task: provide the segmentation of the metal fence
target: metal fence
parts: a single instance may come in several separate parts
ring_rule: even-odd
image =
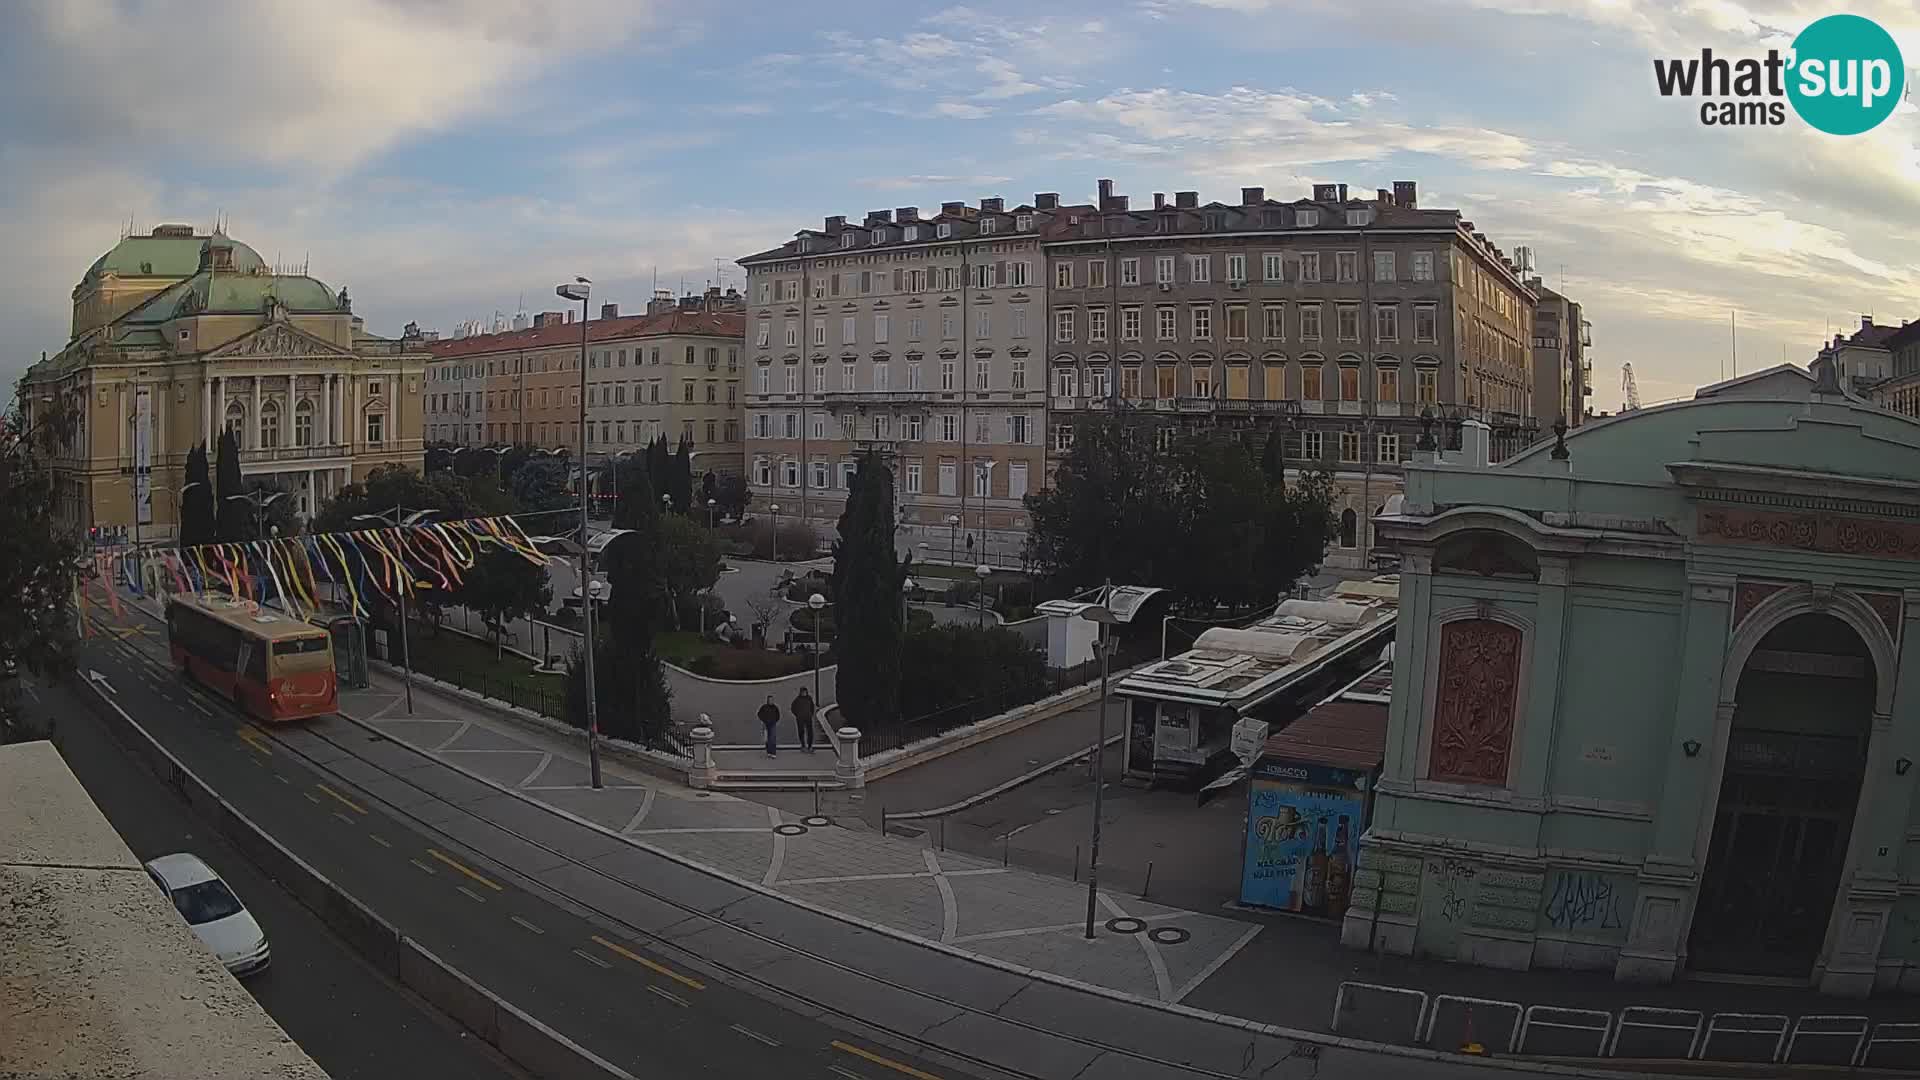
[[[894,726],[862,732],[860,755],[866,757],[921,742],[1051,696],[1095,682],[1100,678],[1101,664],[1098,658],[1067,668],[1049,668],[1038,684],[967,700],[908,720]],[[1128,659],[1127,650],[1117,649],[1111,664],[1111,672],[1118,672],[1137,660]]]

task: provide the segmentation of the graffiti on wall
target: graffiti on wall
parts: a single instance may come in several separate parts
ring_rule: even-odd
[[[1448,858],[1428,861],[1428,874],[1436,879],[1436,900],[1438,915],[1447,921],[1464,923],[1467,919],[1471,893],[1470,884],[1477,871],[1473,864],[1460,860]]]
[[[1555,872],[1545,893],[1546,899],[1542,914],[1546,923],[1557,930],[1590,933],[1601,933],[1625,930],[1631,905],[1626,895],[1630,887],[1616,876],[1594,871],[1566,869]]]

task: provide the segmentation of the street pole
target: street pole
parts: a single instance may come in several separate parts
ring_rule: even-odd
[[[1093,940],[1097,898],[1097,884],[1104,776],[1103,760],[1106,729],[1110,652],[1108,648],[1108,622],[1111,618],[1111,609],[1103,606],[1101,610],[1099,645],[1101,656],[1101,675],[1095,739],[1092,751],[1094,779],[1085,932],[1086,939]],[[1112,590],[1109,581],[1108,594]]]
[[[581,305],[581,333],[579,359],[579,411],[577,447],[581,471],[580,490],[580,539],[579,572],[582,596],[586,719],[591,788],[603,788],[598,740],[595,664],[594,604],[591,594],[587,549],[589,530],[589,491],[586,472],[587,456],[586,450],[589,282],[577,278],[577,287],[561,286],[563,297],[575,292]]]

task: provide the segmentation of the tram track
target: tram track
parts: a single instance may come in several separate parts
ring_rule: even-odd
[[[933,1027],[946,1027],[962,1015],[1005,1026],[1032,1036],[1069,1044],[1093,1055],[1087,1066],[1106,1055],[1188,1076],[1242,1080],[1249,1074],[1219,1071],[1031,1023],[862,970],[777,936],[766,934],[611,873],[536,838],[443,799],[440,794],[399,772],[357,753],[349,743],[311,727],[296,727],[391,781],[429,797],[430,804],[446,808],[618,888],[752,942],[960,1015]],[[693,951],[656,932],[637,926],[602,906],[538,882],[480,852],[475,852],[528,892],[581,911],[653,947],[713,971],[740,986],[753,988],[768,996],[831,1015],[857,1028],[879,1032],[891,1040],[987,1074],[1029,1080],[1055,1079],[925,1038],[924,1034],[890,1026],[851,1010],[808,998],[748,971]],[[360,791],[359,783],[287,740],[281,730],[261,725],[271,743],[314,771]],[[368,793],[387,813],[428,834],[471,852],[474,846],[419,815]],[[164,662],[123,636],[107,633],[102,640],[129,658],[169,677],[179,677],[170,662]],[[430,763],[449,768],[428,753],[385,734],[366,722],[340,713],[342,719]],[[1293,1039],[1294,1046],[1281,1058],[1317,1059],[1321,1045]],[[232,710],[233,704],[186,680],[189,693]],[[536,801],[522,800],[556,820],[577,824]],[[1251,1034],[1245,1058],[1250,1065],[1258,1055]],[[91,614],[88,621],[105,632],[112,629]],[[654,856],[661,854],[622,838],[623,842]]]

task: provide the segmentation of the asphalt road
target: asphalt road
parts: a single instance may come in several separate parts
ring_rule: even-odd
[[[138,858],[146,860],[181,850],[199,855],[222,875],[266,930],[274,953],[273,967],[243,983],[276,1021],[335,1080],[380,1080],[401,1075],[414,1080],[505,1080],[526,1076],[483,1042],[364,962],[352,948],[190,812],[183,801],[119,744],[73,690],[57,685],[37,688],[22,700],[25,709],[57,717],[56,745],[90,795]]]
[[[163,650],[162,631],[144,619],[144,630],[91,637],[81,645],[80,667],[103,675],[114,700],[218,792],[297,855],[422,945],[587,1049],[648,1078],[774,1076],[816,1079],[916,1075],[959,1080],[963,1072],[884,1048],[699,973],[547,894],[529,891],[445,835],[437,835],[332,776],[321,776],[226,705],[167,670],[154,657]],[[461,824],[446,804],[414,790],[392,794],[397,806],[452,829]],[[295,968],[272,930],[276,952],[274,978],[285,979]],[[270,889],[255,876],[235,879],[243,900]],[[878,1066],[845,1047],[851,1043],[900,1066]],[[411,1069],[382,1067],[377,1075],[412,1077]],[[267,912],[267,926],[276,926],[281,913]],[[103,756],[99,747],[74,757]],[[490,1075],[457,1070],[446,1075]]]

